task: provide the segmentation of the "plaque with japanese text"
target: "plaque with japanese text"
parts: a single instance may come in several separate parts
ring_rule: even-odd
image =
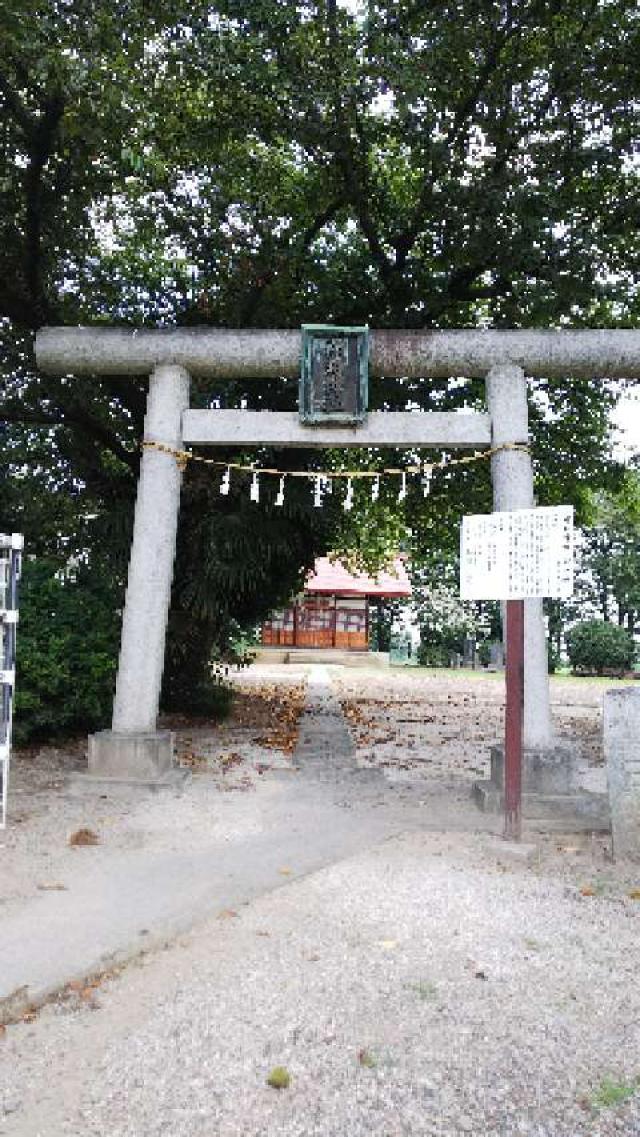
[[[299,404],[301,421],[308,424],[331,423],[338,425],[356,425],[363,422],[367,412],[368,384],[368,328],[304,325],[302,329],[302,361]]]

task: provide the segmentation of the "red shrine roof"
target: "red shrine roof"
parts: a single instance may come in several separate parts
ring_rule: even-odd
[[[305,593],[326,593],[340,595],[362,595],[377,597],[410,597],[412,593],[410,582],[402,559],[399,557],[394,560],[393,567],[388,571],[380,572],[375,579],[363,573],[352,574],[339,562],[334,562],[325,556],[316,560],[314,568],[307,579],[304,588]]]

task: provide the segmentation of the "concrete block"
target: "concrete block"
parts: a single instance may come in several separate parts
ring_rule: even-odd
[[[604,697],[603,740],[610,802],[614,856],[640,861],[640,688],[624,688],[607,691]]]
[[[104,730],[89,736],[88,745],[88,773],[94,777],[128,779],[152,781],[162,777],[172,770],[174,762],[175,736],[169,731],[126,733]]]

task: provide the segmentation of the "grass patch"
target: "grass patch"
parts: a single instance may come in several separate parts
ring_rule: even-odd
[[[277,1090],[287,1089],[290,1085],[291,1079],[290,1075],[286,1067],[278,1066],[272,1069],[267,1078],[266,1081],[269,1086]]]
[[[594,1109],[611,1108],[620,1105],[631,1098],[636,1092],[638,1088],[638,1078],[632,1083],[617,1082],[605,1077],[591,1097],[591,1103]]]
[[[537,951],[541,950],[541,945],[539,941],[534,938],[529,937],[525,937],[524,942],[525,947],[530,950]]]
[[[621,678],[606,676],[595,676],[577,675],[567,670],[567,672],[557,672],[549,676],[552,683],[569,683],[573,685],[595,684],[610,687],[614,687],[634,685],[638,685],[639,681],[637,678]]]
[[[421,982],[409,984],[409,989],[413,991],[421,1000],[426,1001],[434,999],[437,994],[437,988],[430,981],[419,981]]]

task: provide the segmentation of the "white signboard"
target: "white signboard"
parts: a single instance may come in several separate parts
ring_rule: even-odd
[[[573,506],[558,506],[467,516],[462,519],[460,569],[460,595],[463,600],[505,600],[537,597],[568,598],[573,594]]]

